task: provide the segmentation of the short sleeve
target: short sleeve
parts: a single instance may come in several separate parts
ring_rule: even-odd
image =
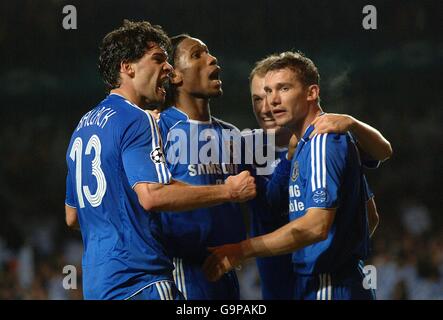
[[[132,187],[141,182],[156,183],[166,184],[170,182],[171,175],[165,163],[165,158],[158,126],[156,122],[149,113],[140,113],[139,116],[132,120],[128,127],[124,129],[122,140],[122,157],[124,169],[129,182]]]
[[[348,143],[345,135],[333,134],[321,134],[313,136],[310,146],[309,156],[306,164],[308,167],[307,173],[306,204],[306,208],[335,208],[338,206],[339,194],[339,190],[345,168],[348,148]]]
[[[71,173],[71,171],[68,167],[68,173],[66,179],[66,193],[65,204],[70,207],[75,208],[77,208],[77,202],[75,198],[75,189],[74,191],[75,186],[75,182]]]
[[[376,169],[380,167],[381,163],[381,161],[374,159],[367,154],[359,148],[358,148],[360,155],[362,166],[368,169]]]
[[[381,161],[377,160],[373,158],[360,147],[358,143],[357,144],[358,150],[361,161],[362,166],[368,169],[376,169],[381,165]],[[351,135],[353,140],[356,141],[358,141],[352,135]]]

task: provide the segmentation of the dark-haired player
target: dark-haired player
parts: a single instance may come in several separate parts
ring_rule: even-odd
[[[81,118],[72,135],[66,157],[68,167],[66,199],[66,221],[69,226],[80,228],[84,244],[83,267],[84,298],[89,299],[179,299],[183,297],[174,284],[172,275],[173,265],[164,248],[159,215],[152,211],[167,210],[183,210],[219,204],[226,201],[244,201],[255,197],[255,180],[246,172],[227,178],[225,184],[216,186],[190,186],[173,180],[165,164],[161,139],[155,120],[143,110],[148,104],[164,102],[165,96],[164,84],[173,68],[167,61],[170,41],[162,29],[147,22],[136,22],[124,21],[123,26],[106,35],[100,49],[99,68],[110,93],[105,99]]]

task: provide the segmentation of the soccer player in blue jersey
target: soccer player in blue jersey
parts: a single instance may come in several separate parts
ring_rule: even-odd
[[[174,179],[196,185],[211,185],[221,183],[227,177],[247,167],[243,160],[237,162],[223,157],[232,141],[225,132],[237,133],[240,140],[239,131],[232,125],[211,116],[209,102],[211,98],[218,97],[223,93],[219,76],[220,68],[215,57],[211,55],[203,42],[188,35],[182,35],[172,38],[173,49],[171,56],[171,63],[174,67],[174,73],[171,79],[170,95],[167,103],[170,107],[161,113],[159,121],[170,171]],[[201,266],[208,253],[207,247],[246,239],[246,230],[240,206],[234,203],[226,203],[215,207],[197,210],[189,210],[179,215],[172,215],[167,212],[162,214],[163,230],[166,235],[168,252],[171,252],[175,265],[174,277],[178,288],[187,299],[239,299],[239,287],[235,271],[228,272],[215,282],[208,281],[204,275]],[[277,196],[282,187],[286,199],[287,197],[287,177],[291,165],[287,160],[277,169],[276,180],[268,182],[267,187],[274,185]],[[198,158],[192,160],[192,153],[197,154]],[[278,185],[278,181],[282,181],[282,186]],[[238,146],[234,142],[232,148]],[[202,155],[209,158],[202,159]]]
[[[363,276],[360,264],[367,257],[369,237],[376,225],[376,220],[369,225],[366,203],[367,186],[363,177],[361,160],[353,137],[349,133],[321,134],[312,124],[322,112],[319,103],[319,77],[317,69],[311,60],[298,53],[287,52],[282,54],[267,67],[265,81],[266,98],[271,107],[276,124],[290,129],[299,142],[292,160],[291,174],[289,180],[289,205],[291,222],[271,233],[234,244],[230,244],[211,249],[212,255],[205,261],[204,269],[209,279],[215,280],[227,271],[249,258],[270,256],[291,253],[295,275],[294,299],[374,299],[373,291],[363,288]]]
[[[292,153],[297,141],[296,137],[286,128],[277,125],[271,111],[271,106],[267,102],[264,88],[265,76],[268,66],[280,56],[270,55],[256,63],[249,76],[251,97],[254,115],[261,129],[255,129],[250,132],[254,135],[270,134],[274,135],[275,147],[274,145],[276,164],[288,151],[288,144],[291,145],[289,153]],[[367,158],[364,164],[368,167],[374,167],[379,161],[383,161],[391,156],[392,150],[389,142],[383,137],[379,131],[362,122],[347,115],[337,114],[324,114],[320,117],[317,117],[313,124],[318,132],[325,133],[334,133],[352,131],[359,143],[362,156]],[[260,276],[262,295],[263,299],[291,299],[293,295],[293,275],[291,254],[287,254],[273,257],[257,258],[257,265]],[[258,236],[274,231],[289,222],[288,212],[286,211],[264,214],[255,214],[251,216],[251,236]],[[373,195],[368,186],[367,205],[368,215],[373,231],[378,222],[378,215]],[[262,206],[256,211],[270,211],[270,209]],[[367,151],[369,157],[365,156]]]
[[[165,250],[159,214],[154,212],[159,210],[178,211],[216,205],[228,201],[245,201],[255,197],[255,182],[247,171],[227,177],[225,184],[210,186],[192,186],[173,180],[165,164],[159,129],[151,115],[143,110],[149,104],[163,104],[165,97],[164,84],[168,79],[173,67],[167,62],[167,52],[170,46],[170,40],[162,29],[147,22],[132,22],[125,20],[122,27],[107,34],[103,40],[100,50],[99,67],[103,78],[111,93],[106,98],[81,118],[71,138],[66,157],[68,169],[66,185],[66,222],[71,227],[78,227],[81,231],[84,245],[83,266],[84,299],[158,299],[167,300],[184,298],[174,284],[172,272],[174,267]]]

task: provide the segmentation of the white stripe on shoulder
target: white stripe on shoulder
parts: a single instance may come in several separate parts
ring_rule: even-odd
[[[157,123],[154,117],[147,111],[146,112],[146,113],[149,119],[150,125],[152,126],[154,135],[153,134],[152,138],[156,147],[159,146],[161,146],[161,142],[159,130]]]
[[[326,144],[328,132],[323,135],[322,148],[322,188],[326,188],[326,179],[327,175],[326,166]]]
[[[166,168],[166,163],[161,162],[160,165],[161,170],[163,177],[164,180],[163,183],[169,183],[170,179],[171,176],[167,167]],[[160,133],[160,129],[157,123],[157,122],[154,121],[155,126],[155,130],[157,133],[158,144],[160,148],[163,153],[165,152],[163,148],[163,146],[162,137]],[[164,153],[164,155],[166,161],[166,156]]]
[[[320,147],[321,135],[318,135],[316,138],[316,164],[315,162],[316,170],[316,180],[317,184],[316,185],[316,189],[321,188],[321,174],[320,172],[321,166],[320,162],[321,158]]]
[[[153,119],[147,112],[147,115],[150,123],[151,135],[151,144],[152,150],[155,150],[157,146],[155,139],[156,135],[156,131]],[[158,163],[154,163],[156,169],[158,181],[161,183],[164,183],[162,174],[161,169]]]
[[[311,187],[312,191],[315,191],[315,163],[314,165],[315,159],[315,140],[317,136],[316,134],[311,141],[310,145],[311,149],[311,155],[310,153],[311,159]]]

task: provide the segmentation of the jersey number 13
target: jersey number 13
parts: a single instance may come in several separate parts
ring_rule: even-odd
[[[78,196],[78,200],[80,208],[85,208],[83,193],[84,195],[92,207],[99,207],[105,194],[107,185],[105,176],[101,168],[101,161],[100,157],[101,153],[101,143],[99,138],[97,135],[93,135],[89,140],[86,146],[85,155],[90,155],[93,148],[95,152],[95,156],[92,162],[92,175],[97,179],[97,189],[95,194],[91,194],[89,187],[82,185],[82,161],[83,141],[79,136],[74,140],[70,154],[70,158],[76,163],[76,168],[75,172],[76,178],[76,191]]]

